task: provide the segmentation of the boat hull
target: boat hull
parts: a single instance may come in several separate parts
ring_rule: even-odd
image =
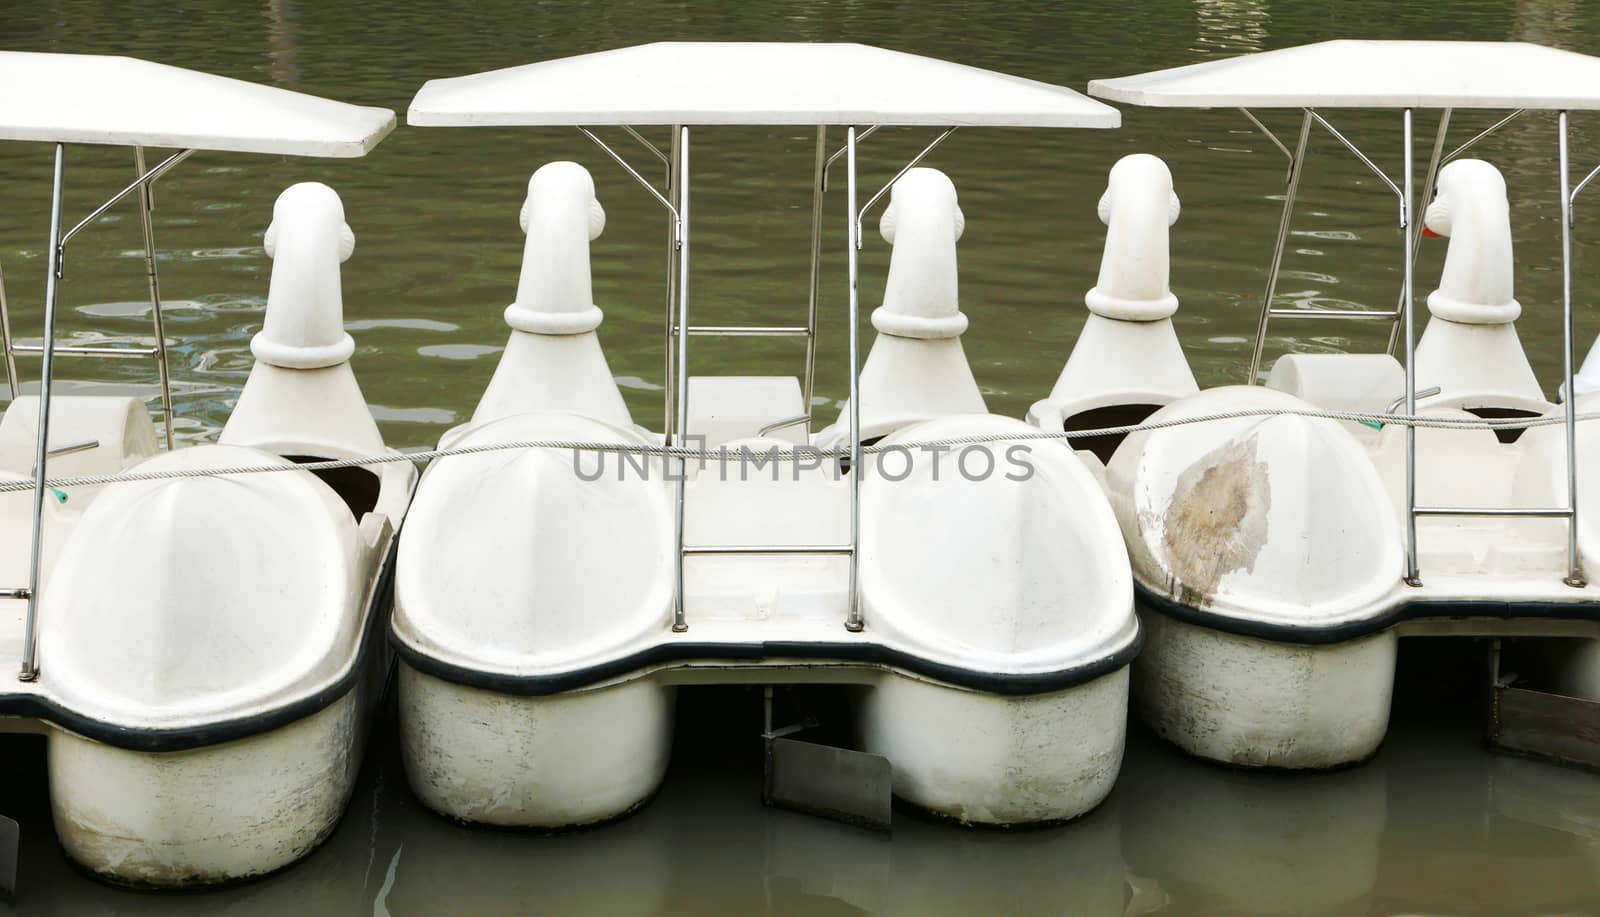
[[[62,847],[79,866],[108,883],[145,888],[192,888],[232,883],[274,873],[307,855],[332,833],[349,802],[373,721],[385,692],[394,656],[385,638],[392,594],[393,545],[380,554],[388,559],[375,574],[362,642],[339,694],[299,716],[300,703],[261,712],[255,720],[221,722],[177,731],[137,733],[87,718],[53,704],[23,703],[21,725],[38,718],[44,727],[53,822]]]
[[[1176,619],[1147,607],[1140,608],[1146,643],[1133,668],[1133,693],[1138,714],[1158,735],[1194,755],[1231,765],[1293,769],[1324,769],[1360,762],[1376,752],[1387,731],[1398,641],[1392,628],[1342,642],[1313,645],[1280,642],[1221,631]]]
[[[864,749],[887,757],[892,765],[894,795],[918,807],[965,824],[1008,826],[1067,821],[1088,813],[1108,796],[1120,770],[1124,749],[1129,691],[1128,669],[1124,667],[1082,684],[1054,692],[1025,696],[1001,696],[952,687],[896,673],[887,675],[863,700],[860,723]]]
[[[650,799],[665,775],[672,739],[673,690],[646,678],[598,688],[541,696],[522,696],[454,683],[420,671],[401,661],[399,679],[399,703],[404,767],[411,787],[426,806],[460,821],[510,827],[565,828],[606,821],[626,814]]]
[[[171,888],[220,884],[270,873],[305,856],[332,832],[347,804],[359,766],[361,741],[368,717],[357,689],[316,713],[259,735],[186,751],[154,753],[117,748],[56,729],[47,738],[52,811],[58,837],[72,859],[102,879],[119,884]]]
[[[412,789],[429,808],[459,821],[505,827],[564,829],[605,822],[627,815],[652,797],[664,778],[671,752],[674,693],[680,677],[699,682],[691,667],[638,672],[601,686],[545,694],[517,694],[451,681],[402,662],[399,677],[400,726],[405,770]],[[1071,686],[1034,694],[1001,694],[948,684],[898,670],[835,664],[829,681],[861,685],[858,726],[862,749],[891,760],[893,794],[912,805],[961,823],[1002,827],[1070,821],[1094,809],[1108,796],[1122,764],[1129,694],[1129,670],[1126,664]],[[760,665],[722,671],[718,684],[768,683]]]

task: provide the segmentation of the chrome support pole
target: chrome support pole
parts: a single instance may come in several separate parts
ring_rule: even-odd
[[[1400,314],[1398,308],[1394,311],[1294,308],[1272,308],[1269,314],[1274,318],[1300,319],[1355,320],[1362,321],[1387,320],[1393,324],[1398,322]]]
[[[915,167],[956,131],[957,127],[951,127],[946,129],[909,161],[887,182],[880,188],[856,214],[855,238],[857,251],[861,248],[863,235],[860,223],[865,214],[869,212],[884,195],[888,193],[895,183],[908,172]]]
[[[1412,255],[1415,230],[1412,175],[1413,169],[1412,109],[1408,108],[1403,111],[1403,190],[1401,208],[1401,227],[1404,233],[1404,255],[1402,301],[1405,351],[1404,374],[1406,416],[1413,417],[1416,410],[1414,302],[1414,269]],[[1406,504],[1405,581],[1410,586],[1420,586],[1417,543],[1416,454],[1416,426],[1409,422],[1406,427],[1405,487]]]
[[[1569,199],[1574,205],[1579,194],[1598,176],[1600,176],[1600,166],[1597,167],[1591,171],[1574,187],[1569,195]]]
[[[848,148],[842,145],[841,148],[834,152],[825,160],[823,170],[823,186],[825,191],[827,190],[829,173],[834,163],[846,154]],[[880,125],[872,125],[857,135],[858,144],[864,141],[879,129]]]
[[[50,225],[47,249],[48,261],[43,324],[43,351],[41,368],[33,501],[27,615],[25,624],[19,680],[29,683],[38,677],[37,642],[37,623],[42,554],[42,519],[46,490],[54,333],[58,281],[62,273],[64,241],[61,232],[62,198],[64,179],[64,144],[56,143],[55,148]]]
[[[166,448],[170,452],[174,447],[174,414],[172,401],[168,358],[155,253],[152,212],[154,208],[152,183],[146,182],[142,187],[139,206],[143,231],[148,285],[154,326]],[[142,176],[146,173],[143,146],[135,146],[136,174]]]
[[[812,215],[807,326],[809,330],[806,348],[802,392],[802,410],[807,413],[808,430],[814,392],[815,364],[817,344],[818,312],[823,211],[827,154],[826,125],[818,125],[817,132],[812,203],[813,207]]]
[[[0,269],[0,346],[4,351],[4,358],[10,399],[17,399],[19,392],[19,386],[9,318],[9,314],[4,282],[3,269]]]
[[[807,423],[811,420],[811,413],[806,413],[783,419],[768,424],[758,429],[757,437],[765,437],[777,431]]]
[[[1404,393],[1390,402],[1383,413],[1392,414],[1405,404],[1406,398]],[[1438,386],[1431,386],[1415,393],[1415,397],[1420,398],[1426,398],[1438,395],[1442,392],[1442,387]]]
[[[1439,170],[1442,166],[1442,154],[1453,109],[1445,108],[1442,112],[1428,168],[1423,186],[1424,202],[1424,213],[1428,200],[1432,194]],[[1393,354],[1398,343],[1400,329],[1398,320],[1402,305],[1397,304],[1395,312],[1396,320],[1392,324],[1386,353]],[[1419,255],[1422,239],[1421,231],[1413,234],[1410,252],[1410,257],[1413,264]]]
[[[1432,507],[1418,505],[1415,512],[1420,516],[1510,518],[1566,518],[1569,514],[1568,507]]]
[[[684,246],[684,218],[681,211],[676,187],[680,147],[679,128],[673,127],[671,135],[671,154],[664,154],[630,126],[624,125],[624,130],[667,164],[665,194],[646,179],[619,154],[589,129],[577,125],[577,130],[590,140],[651,195],[668,212],[669,222],[665,332],[666,340],[663,433],[669,440],[674,434],[674,369],[673,344],[676,283],[676,267],[680,259],[673,254]]]
[[[677,248],[681,243],[678,213],[679,199],[679,186],[677,177],[680,161],[680,149],[679,132],[674,128],[671,132],[667,187],[669,218],[664,360],[665,366],[663,431],[669,442],[675,431],[675,372],[677,281]]]
[[[1566,441],[1566,471],[1568,491],[1567,509],[1568,517],[1567,574],[1563,581],[1571,587],[1584,587],[1585,581],[1582,574],[1578,550],[1577,461],[1576,453],[1575,404],[1577,399],[1574,384],[1574,329],[1573,325],[1571,256],[1572,238],[1572,194],[1569,190],[1570,177],[1568,155],[1568,112],[1564,110],[1558,114],[1558,158],[1560,202],[1562,263],[1563,347],[1564,405],[1564,429]]]
[[[644,137],[631,125],[622,125],[622,129],[667,167],[670,168],[669,154],[663,152],[650,141]]]
[[[849,416],[849,427],[851,462],[850,479],[850,546],[846,630],[859,633],[863,627],[859,596],[860,538],[860,484],[864,471],[860,424],[859,369],[858,339],[859,335],[859,215],[857,208],[856,130],[853,126],[846,129],[846,156],[848,221],[847,260],[848,288]]]
[[[690,248],[688,233],[690,206],[689,185],[690,163],[690,138],[688,126],[679,126],[674,129],[674,153],[679,169],[676,199],[679,231],[677,242],[678,263],[677,324],[680,329],[688,329],[688,260]],[[685,507],[688,461],[687,457],[679,457],[679,480],[677,488],[675,536],[676,544],[676,578],[677,584],[672,631],[678,634],[687,631],[685,604],[684,550],[685,538]],[[687,444],[688,393],[687,349],[689,334],[679,333],[676,340],[677,346],[676,389],[676,434],[672,442],[681,447]]]
[[[58,345],[51,349],[55,357],[140,358],[155,357],[159,351],[154,346],[146,347],[113,347],[86,345]],[[13,346],[14,352],[25,354],[42,354],[46,349],[41,345],[17,344]]]
[[[1291,160],[1280,224],[1277,235],[1275,248],[1269,269],[1247,381],[1247,385],[1257,384],[1274,296],[1291,222],[1298,185],[1302,176],[1312,117],[1311,109],[1306,109],[1302,119],[1297,145]]]
[[[785,545],[758,544],[760,545],[700,545],[686,546],[685,553],[698,556],[744,556],[748,555],[779,556],[795,555],[800,556],[831,555],[849,555],[852,549],[849,545],[815,544]]]
[[[131,183],[103,203],[68,230],[60,237],[58,247],[64,250],[73,237],[106,212],[129,195],[154,182],[171,169],[194,153],[194,149],[185,149],[171,155],[147,172],[143,172]]]
[[[587,137],[613,160],[630,176],[671,213],[674,209],[672,203],[653,185],[646,179],[623,157],[591,131],[584,127],[578,126],[578,130]]]
[[[1294,155],[1275,133],[1264,124],[1247,108],[1240,107],[1239,111],[1292,163],[1294,159]]]
[[[1525,109],[1517,109],[1497,122],[1471,138],[1453,150],[1442,159],[1441,166],[1455,159],[1467,150],[1525,113]]]
[[[1321,116],[1312,111],[1312,116],[1324,129],[1344,146],[1375,175],[1387,185],[1392,192],[1396,194],[1397,199],[1402,196],[1402,189],[1358,147]]]
[[[808,328],[804,326],[722,326],[693,326],[675,328],[676,333],[686,333],[691,336],[724,337],[799,337],[808,335]]]

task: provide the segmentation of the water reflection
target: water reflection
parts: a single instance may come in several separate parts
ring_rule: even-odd
[[[1123,776],[1135,790],[1118,795],[1126,829],[1128,862],[1136,873],[1158,877],[1166,894],[1186,908],[1214,914],[1363,913],[1369,910],[1377,878],[1381,842],[1390,811],[1386,768],[1380,765],[1329,774],[1295,775],[1241,772],[1181,758],[1170,749],[1150,747],[1130,760]]]
[[[1265,49],[1269,36],[1270,15],[1268,3],[1263,0],[1194,0],[1197,23],[1196,50],[1203,53],[1241,54]]]

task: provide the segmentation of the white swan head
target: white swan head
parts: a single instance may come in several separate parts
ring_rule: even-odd
[[[526,236],[523,261],[516,299],[505,311],[505,319],[512,328],[529,333],[567,335],[593,331],[604,317],[593,301],[589,243],[600,236],[605,226],[605,212],[597,199],[591,174],[578,163],[560,161],[546,164],[532,174],[518,220]]]
[[[1439,172],[1436,197],[1425,209],[1424,228],[1450,240],[1439,288],[1428,296],[1429,313],[1441,319],[1469,324],[1505,324],[1518,318],[1522,309],[1514,296],[1512,242],[1506,184],[1500,172],[1489,163],[1469,158],[1450,162]]]
[[[1098,203],[1098,216],[1108,228],[1097,285],[1085,295],[1085,302],[1092,313],[1107,318],[1128,321],[1154,321],[1170,317],[1178,309],[1178,301],[1169,288],[1168,230],[1179,218],[1180,206],[1167,165],[1160,158],[1147,154],[1131,154],[1120,159],[1109,172],[1107,188]]]
[[[943,339],[957,337],[967,329],[967,318],[959,311],[956,245],[964,230],[964,218],[957,201],[956,189],[947,175],[935,169],[918,167],[909,171],[893,185],[889,204],[880,220],[880,233],[893,247],[883,303],[872,315],[873,325],[880,333],[916,339]]]
[[[292,185],[281,193],[274,204],[272,220],[263,238],[263,248],[273,264],[263,329],[251,340],[251,351],[257,360],[283,368],[314,369],[335,366],[348,361],[354,350],[354,340],[344,331],[340,266],[353,253],[356,238],[346,223],[341,199],[332,188],[316,181]]]

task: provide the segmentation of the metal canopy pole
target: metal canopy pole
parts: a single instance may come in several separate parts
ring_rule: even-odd
[[[808,336],[802,385],[802,410],[809,422],[812,406],[817,340],[821,247],[827,154],[826,125],[818,125],[817,132],[813,187],[808,307]]]
[[[1525,113],[1526,109],[1517,109],[1463,143],[1444,157],[1440,165],[1446,164],[1460,156],[1467,150]]]
[[[890,180],[881,187],[855,215],[856,222],[854,226],[855,236],[855,247],[858,251],[862,246],[862,232],[861,221],[866,213],[870,211],[883,196],[888,193],[895,183],[908,172],[915,167],[957,130],[955,126],[946,129],[902,167]]]
[[[677,299],[678,320],[676,390],[676,436],[672,441],[679,446],[687,446],[688,415],[687,370],[688,324],[689,239],[688,234],[690,199],[690,135],[688,126],[675,127],[674,153],[679,165],[676,199],[679,230],[678,246]],[[684,589],[685,500],[686,496],[688,458],[684,456],[679,459],[679,480],[677,489],[675,537],[676,543],[676,574],[677,584],[672,631],[681,633],[687,630]]]
[[[153,209],[153,186],[149,181],[142,185],[139,208],[142,222],[148,285],[152,311],[161,394],[166,448],[170,452],[174,446],[174,414],[172,402],[168,359],[155,254],[152,213]],[[143,146],[135,146],[136,174],[142,178],[146,173]]]
[[[672,231],[669,248],[677,257],[669,257],[666,332],[665,438],[668,445],[687,446],[688,393],[687,352],[688,338],[697,331],[704,333],[709,329],[694,329],[688,323],[690,134],[687,126],[673,125],[670,153],[663,155],[630,127],[624,126],[628,133],[666,161],[669,169],[666,195],[656,188],[614,150],[590,130],[581,126],[577,128],[621,167],[668,211]],[[688,458],[682,455],[675,460],[679,475],[676,497],[674,535],[676,550],[672,632],[687,632],[684,592],[685,508]],[[663,459],[664,469],[674,461],[670,456]]]
[[[58,279],[62,276],[63,254],[61,230],[62,198],[64,178],[64,144],[56,143],[55,148],[46,287],[44,309],[43,349],[37,427],[37,441],[34,467],[33,522],[31,545],[28,602],[19,679],[26,682],[37,679],[37,621],[41,566],[42,518],[46,488],[55,320]]]
[[[667,302],[665,328],[666,352],[665,359],[666,379],[664,399],[664,435],[670,439],[674,433],[674,361],[673,346],[676,325],[674,314],[677,294],[676,269],[680,259],[673,254],[684,245],[684,226],[680,210],[677,174],[679,170],[680,138],[677,126],[672,129],[671,154],[663,154],[630,126],[624,125],[624,130],[667,164],[666,194],[656,188],[619,154],[588,128],[577,126],[577,130],[589,139],[641,186],[667,211],[669,218],[667,277]]]
[[[850,477],[850,545],[846,629],[857,633],[864,628],[859,600],[860,518],[860,484],[864,471],[860,424],[859,371],[858,345],[859,331],[859,215],[857,208],[856,129],[852,126],[846,132],[847,207],[848,211],[848,347],[850,364],[849,383],[849,434],[851,462]]]
[[[32,681],[37,678],[37,622],[41,572],[43,513],[48,457],[78,450],[75,446],[53,451],[48,445],[54,358],[58,349],[55,344],[55,323],[59,281],[64,275],[66,245],[78,233],[131,193],[140,192],[145,226],[146,248],[153,294],[158,296],[155,286],[152,230],[148,221],[149,187],[161,176],[194,153],[193,149],[179,150],[148,171],[143,170],[142,149],[135,153],[140,172],[134,181],[112,196],[63,234],[61,227],[65,158],[64,144],[56,143],[55,152],[43,342],[36,350],[42,357],[38,416],[29,582],[25,590],[28,603],[19,680]],[[158,341],[157,348],[62,348],[63,353],[96,356],[160,355],[164,407],[169,447],[171,443],[171,402],[158,297],[154,302]],[[14,364],[13,351],[33,352],[33,348],[10,344],[9,327],[5,329],[8,368]],[[0,590],[0,596],[13,598],[22,597],[16,588]],[[8,320],[0,308],[0,319]]]
[[[64,250],[71,239],[115,205],[131,194],[158,179],[178,164],[193,154],[194,148],[181,150],[168,157],[147,172],[141,173],[136,179],[92,211],[70,229],[61,235],[58,247]]]
[[[675,128],[671,133],[666,185],[670,225],[668,244],[667,287],[665,318],[664,354],[665,370],[664,401],[664,435],[670,438],[675,430],[675,341],[677,290],[677,249],[680,239],[680,229],[678,225],[679,185],[677,178],[681,155],[679,133]]]
[[[1406,108],[1403,114],[1403,189],[1401,209],[1401,227],[1405,235],[1402,300],[1405,352],[1404,374],[1406,415],[1414,418],[1416,410],[1416,391],[1414,373],[1415,354],[1413,250],[1415,231],[1413,191],[1412,109]],[[1416,426],[1408,421],[1406,428],[1405,492],[1407,505],[1406,534],[1405,582],[1412,586],[1420,586],[1417,543],[1416,456]]]
[[[1442,154],[1453,109],[1445,108],[1442,112],[1423,186],[1425,202],[1433,193],[1438,173],[1443,163]],[[1393,355],[1398,342],[1400,330],[1399,323],[1399,314],[1404,303],[1398,303],[1395,311],[1396,319],[1392,324],[1389,340],[1385,352]],[[1410,258],[1413,266],[1420,251],[1422,236],[1421,231],[1411,235]],[[1463,150],[1478,138],[1462,146]],[[1478,136],[1486,136],[1487,132]]]
[[[1282,213],[1272,260],[1270,264],[1266,287],[1262,302],[1256,337],[1246,384],[1254,386],[1257,382],[1274,296],[1291,222],[1298,185],[1302,175],[1312,118],[1312,109],[1306,109],[1302,119],[1297,145],[1291,160]]]
[[[4,281],[3,269],[0,269],[0,346],[3,350],[10,398],[15,401],[19,394],[19,388],[17,374]]]
[[[1568,494],[1567,507],[1568,519],[1567,574],[1563,581],[1569,586],[1580,587],[1585,585],[1580,566],[1578,550],[1578,524],[1575,408],[1573,326],[1571,268],[1572,194],[1569,190],[1570,179],[1568,157],[1568,112],[1564,110],[1558,114],[1558,157],[1561,231],[1563,328],[1564,424]]]

